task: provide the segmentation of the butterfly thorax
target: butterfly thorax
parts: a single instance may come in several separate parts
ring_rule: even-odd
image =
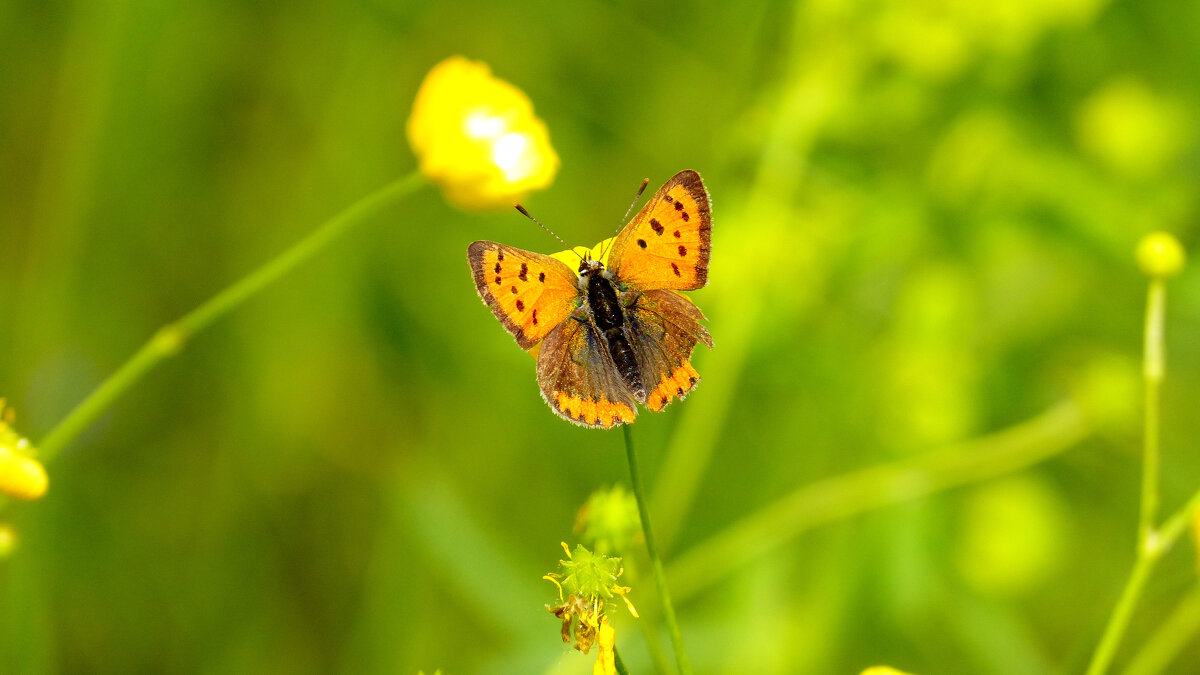
[[[620,300],[619,294],[610,274],[605,271],[601,263],[594,261],[583,261],[580,266],[580,284],[586,291],[587,305],[596,328],[603,337],[608,354],[621,377],[634,393],[637,400],[644,401],[646,394],[636,356],[627,334],[625,312]]]

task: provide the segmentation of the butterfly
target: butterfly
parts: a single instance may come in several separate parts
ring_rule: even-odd
[[[689,359],[697,341],[713,347],[710,333],[698,322],[706,318],[692,302],[676,291],[696,290],[707,285],[711,243],[711,201],[698,173],[687,169],[672,177],[617,234],[606,254],[582,254],[576,271],[557,258],[489,241],[475,241],[468,248],[468,259],[480,297],[523,349],[537,348],[537,379],[544,400],[556,414],[573,423],[598,429],[635,421],[637,402],[656,412],[690,392],[700,379]]]

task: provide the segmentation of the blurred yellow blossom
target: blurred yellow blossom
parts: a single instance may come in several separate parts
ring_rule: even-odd
[[[910,674],[888,666],[875,666],[863,670],[860,675],[910,675]]]
[[[1015,596],[1038,590],[1058,568],[1066,553],[1063,542],[1071,540],[1066,507],[1058,493],[1043,479],[1027,475],[1016,475],[981,486],[967,495],[960,509],[960,530],[955,547],[954,560],[960,574],[975,591],[995,597]]]
[[[4,399],[0,397],[0,493],[17,499],[33,500],[45,495],[48,485],[48,477],[41,463],[32,457],[33,449],[29,442],[14,431],[11,426],[15,418],[13,410],[7,407]]]
[[[532,104],[524,93],[509,83],[492,76],[487,64],[455,56],[440,62],[427,74],[417,93],[407,127],[408,140],[417,156],[421,173],[441,186],[448,200],[461,208],[482,209],[509,206],[532,190],[545,188],[552,182],[560,162],[550,143],[545,123],[535,116]]]
[[[17,539],[15,531],[8,523],[0,523],[0,559],[7,557],[15,548]]]
[[[1141,269],[1147,276],[1158,278],[1167,278],[1177,275],[1182,269],[1186,260],[1186,254],[1181,244],[1175,237],[1168,233],[1159,231],[1147,235],[1140,240],[1136,250],[1136,258]]]
[[[1194,135],[1193,126],[1181,106],[1172,99],[1154,92],[1140,80],[1130,77],[1119,77],[1110,81],[1084,102],[1077,116],[1076,133],[1080,146],[1114,171],[1132,178],[1150,178],[1174,165],[1185,153]]]

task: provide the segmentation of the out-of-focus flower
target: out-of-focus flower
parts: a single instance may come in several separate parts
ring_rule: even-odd
[[[534,113],[532,104],[522,91],[507,82],[494,77],[486,64],[455,56],[440,62],[428,73],[418,90],[407,126],[408,139],[418,159],[420,171],[429,179],[441,186],[448,200],[464,209],[483,209],[510,206],[530,191],[547,187],[552,181],[560,162],[550,142],[545,124]]]
[[[0,493],[16,499],[33,500],[45,495],[48,485],[48,477],[42,464],[33,457],[34,450],[31,444],[11,428],[15,418],[14,410],[8,408],[4,399],[0,397]]]
[[[0,560],[11,554],[16,547],[17,539],[15,531],[8,523],[0,523]]]
[[[960,574],[976,591],[996,597],[1016,596],[1043,588],[1043,583],[1060,565],[1064,557],[1063,542],[1069,540],[1069,525],[1065,515],[1067,510],[1060,496],[1045,481],[1030,476],[1018,475],[979,487],[967,496],[961,508],[961,530],[958,536],[954,558]]]
[[[1195,136],[1194,125],[1181,105],[1169,97],[1156,93],[1140,80],[1130,77],[1118,77],[1107,83],[1084,102],[1076,118],[1076,136],[1081,147],[1113,171],[1132,179],[1150,179],[1171,169],[1187,152]]]
[[[598,490],[592,494],[577,516],[575,530],[582,540],[593,546],[597,553],[609,553],[625,551],[641,530],[641,525],[635,497],[620,485],[616,485],[610,490]]]
[[[911,675],[907,673],[888,666],[875,666],[863,670],[860,675]]]
[[[1146,275],[1155,278],[1168,278],[1177,275],[1182,269],[1186,261],[1186,254],[1181,244],[1175,237],[1168,233],[1159,231],[1147,235],[1141,239],[1136,249],[1136,258],[1141,269]]]

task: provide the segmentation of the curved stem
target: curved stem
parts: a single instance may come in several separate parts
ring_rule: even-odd
[[[637,501],[642,528],[658,591],[664,617],[674,649],[678,668],[683,675],[691,675],[692,669],[683,642],[682,637],[666,583],[663,567],[653,535],[643,486],[637,462],[630,425],[622,425],[632,485]]]
[[[873,466],[804,485],[697,544],[673,559],[671,574],[677,597],[689,598],[743,566],[766,555],[812,528],[959,486],[982,482],[1035,465],[1070,449],[1091,433],[1092,425],[1078,405],[1067,399],[1030,419],[993,434],[887,464]]]
[[[1163,339],[1165,312],[1165,282],[1161,279],[1153,279],[1150,283],[1147,299],[1144,333],[1144,361],[1143,365],[1144,389],[1144,437],[1143,469],[1139,526],[1139,539],[1145,542],[1149,537],[1153,529],[1159,503],[1158,484],[1160,444],[1159,423],[1159,402],[1161,385],[1165,371]]]
[[[1165,374],[1164,339],[1165,311],[1165,282],[1159,277],[1150,280],[1145,318],[1143,378],[1145,390],[1143,471],[1135,564],[1122,593],[1108,620],[1104,633],[1092,656],[1086,675],[1101,675],[1108,670],[1122,639],[1147,578],[1158,560],[1173,544],[1186,525],[1188,516],[1194,512],[1199,494],[1195,496],[1157,531],[1154,524],[1159,501],[1158,488],[1160,387]]]
[[[64,447],[84,431],[126,391],[163,360],[178,353],[193,336],[319,252],[353,226],[366,221],[381,210],[414,192],[424,181],[420,173],[414,172],[392,182],[360,200],[329,220],[276,257],[211,298],[175,322],[162,327],[132,356],[80,403],[37,444],[39,459],[44,462],[52,461]]]

